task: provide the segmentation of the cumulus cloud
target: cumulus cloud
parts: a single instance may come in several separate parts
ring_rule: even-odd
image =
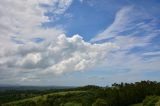
[[[2,0],[4,1],[0,1],[0,29],[1,35],[0,33],[1,38],[6,39],[6,37],[7,37],[14,36],[19,38],[22,39],[30,38],[39,37],[47,38],[48,36],[53,37],[54,37],[64,32],[62,28],[58,28],[54,27],[50,29],[46,29],[42,27],[43,23],[48,22],[50,21],[49,17],[45,15],[45,13],[50,12],[51,12],[56,15],[57,14],[63,14],[67,8],[71,5],[72,1],[73,0],[13,0]]]
[[[59,36],[51,42],[44,42],[40,44],[34,43],[33,42],[22,45],[20,45],[16,46],[16,49],[8,51],[6,51],[10,53],[6,58],[5,56],[1,58],[0,66],[5,68],[5,70],[9,69],[18,70],[14,72],[14,73],[18,75],[21,73],[22,75],[18,77],[22,77],[24,72],[27,76],[26,72],[32,73],[32,76],[37,77],[39,76],[37,75],[53,75],[62,74],[68,72],[81,71],[88,70],[101,65],[101,62],[105,62],[103,61],[107,59],[109,53],[110,53],[118,49],[118,48],[119,47],[112,43],[94,44],[89,43],[84,41],[82,37],[78,35],[74,35],[73,37],[66,37],[64,34]]]
[[[129,18],[131,17],[128,15],[133,9],[133,7],[126,7],[119,11],[116,16],[115,20],[112,25],[103,32],[99,34],[91,40],[94,42],[99,40],[111,38],[110,42],[97,43],[93,43],[82,40],[84,39],[79,35],[73,35],[72,37],[68,37],[64,34],[62,34],[66,32],[62,28],[58,27],[46,28],[42,24],[52,20],[48,16],[44,14],[51,11],[53,15],[54,13],[52,21],[59,15],[63,14],[71,4],[73,0],[8,0],[0,1],[0,78],[0,82],[14,81],[39,81],[39,78],[46,77],[46,78],[55,76],[67,73],[79,71],[83,71],[100,68],[107,69],[112,69],[114,68],[123,70],[123,69],[140,71],[147,70],[155,70],[159,69],[159,60],[154,58],[146,61],[143,56],[156,54],[160,53],[148,53],[142,55],[142,57],[138,56],[135,54],[129,54],[130,50],[136,47],[145,47],[150,44],[150,42],[154,36],[157,36],[158,31],[152,28],[154,21],[148,24],[144,23],[137,23],[135,27],[127,27],[132,26],[132,22],[137,20]],[[141,30],[149,28],[146,33],[149,34],[147,37],[139,36],[140,32],[135,32],[126,36],[121,36],[120,32],[121,33],[135,28],[137,27]],[[39,43],[32,40],[37,38],[44,39]],[[142,14],[137,15],[141,16]]]

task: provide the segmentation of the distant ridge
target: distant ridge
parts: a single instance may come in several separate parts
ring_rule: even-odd
[[[26,85],[20,85],[16,84],[18,85],[4,84],[0,84],[0,90],[14,90],[12,89],[17,90],[43,90],[56,89],[62,89],[75,88],[74,86],[55,86],[57,85],[53,86],[55,85],[51,86],[53,85],[47,86],[40,86]]]
[[[17,84],[0,84],[0,87],[6,87],[17,86],[21,86]]]

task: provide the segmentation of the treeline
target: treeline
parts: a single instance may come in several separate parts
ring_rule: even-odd
[[[160,82],[152,81],[140,81],[142,82],[128,83],[122,83],[118,84],[114,83],[111,87],[102,87],[90,85],[82,87],[71,89],[67,89],[69,90],[76,91],[82,91],[78,93],[71,93],[69,92],[65,94],[61,95],[60,94],[48,95],[45,97],[41,96],[40,98],[36,99],[31,99],[19,102],[16,103],[3,105],[4,106],[128,106],[132,104],[143,102],[146,96],[160,96]],[[144,106],[155,106],[153,105],[147,105],[147,100],[145,101],[146,105]],[[63,90],[66,91],[68,91],[67,90]],[[155,100],[154,98],[153,101]]]
[[[142,102],[143,100],[146,96],[155,95],[160,95],[160,83],[155,81],[140,81],[142,82],[131,83],[127,83],[115,84],[117,83],[112,84],[112,87],[105,88],[104,93],[102,92],[104,91],[98,91],[99,96],[98,98],[100,98],[104,100],[108,106],[126,106],[136,103]]]

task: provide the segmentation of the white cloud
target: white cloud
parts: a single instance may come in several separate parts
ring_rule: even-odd
[[[91,38],[91,42],[94,42],[99,41],[105,39],[114,38],[114,37],[123,35],[124,32],[130,31],[131,32],[127,34],[130,35],[135,35],[135,34],[140,32],[140,30],[147,31],[143,26],[147,26],[145,27],[150,28],[152,29],[149,24],[141,23],[141,24],[139,23],[145,21],[142,19],[150,19],[151,17],[146,13],[142,11],[137,9],[133,6],[126,6],[128,7],[124,7],[117,12],[113,23],[107,28],[103,31],[98,34],[92,39]],[[153,24],[152,22],[151,24]],[[139,27],[139,31],[138,29]],[[149,28],[148,30],[150,30]],[[136,32],[137,31],[139,32]]]
[[[62,33],[66,32],[61,28],[57,27],[49,28],[48,29],[41,26],[44,23],[50,21],[49,17],[44,15],[46,11],[47,12],[53,12],[54,16],[53,18],[64,13],[71,4],[73,0],[13,0],[4,0],[0,2],[0,76],[1,82],[6,81],[34,81],[32,80],[39,81],[39,77],[51,77],[65,73],[71,72],[82,71],[99,68],[106,68],[104,69],[112,68],[134,70],[155,70],[159,69],[159,61],[154,59],[148,63],[148,61],[143,60],[143,58],[133,54],[127,55],[127,51],[135,47],[144,47],[148,45],[153,36],[148,36],[144,38],[130,35],[128,36],[117,36],[117,34],[126,30],[131,30],[127,27],[135,20],[130,20],[129,12],[133,10],[133,7],[128,7],[124,8],[117,13],[114,23],[108,28],[93,39],[92,41],[102,40],[108,38],[113,38],[111,42],[101,43],[102,44],[91,43],[84,41],[80,35],[74,35],[70,38],[63,34]],[[31,39],[38,37],[46,39],[40,43],[34,43]],[[143,23],[135,25],[143,29],[150,27]],[[17,44],[11,40],[13,38],[23,43]],[[159,33],[159,32],[151,30],[149,34],[152,35]],[[40,6],[40,4],[49,5],[46,7]]]
[[[146,59],[144,57],[133,53],[129,54],[127,52],[129,51],[119,51],[115,53],[109,56],[111,57],[107,59],[109,60],[113,60],[111,61],[107,64],[105,64],[106,69],[108,67],[109,69],[122,70],[127,70],[129,74],[130,73],[136,73],[138,74],[144,72],[150,72],[159,71],[159,65],[157,64],[160,64],[159,58],[158,57],[154,58]],[[121,73],[124,74],[126,73]]]
[[[145,56],[155,56],[158,55],[156,56],[160,55],[160,51],[156,51],[154,52],[147,52],[142,54]]]
[[[132,6],[128,6],[123,8],[117,12],[114,22],[107,28],[102,32],[98,34],[92,39],[91,38],[91,42],[101,41],[106,39],[120,47],[121,48],[109,55],[108,61],[105,62],[104,67],[105,69],[118,70],[128,70],[130,74],[131,73],[138,73],[150,71],[152,72],[155,71],[159,71],[160,67],[159,66],[160,62],[158,56],[154,57],[143,57],[145,56],[158,55],[159,53],[157,52],[143,53],[144,51],[149,50],[151,51],[153,42],[152,39],[157,36],[159,35],[159,29],[155,26],[157,25],[157,21],[154,17],[150,16],[144,11],[140,10],[142,9],[137,10],[136,8]],[[140,49],[141,51],[138,50]]]
[[[116,35],[120,32],[121,32],[126,29],[126,25],[127,25],[132,21],[129,19],[129,15],[128,15],[133,8],[134,7],[124,7],[126,8],[122,8],[116,15],[113,23],[105,30],[97,35],[96,36],[96,37],[91,40],[92,42],[105,39],[108,38],[114,37]]]
[[[78,0],[82,3],[85,1],[83,0]]]
[[[144,47],[148,45],[149,45],[151,40],[154,36],[141,37],[135,36],[116,36],[113,41],[114,43],[118,45],[121,49],[122,50],[126,50],[129,49],[127,50],[137,47]]]
[[[58,27],[46,28],[42,27],[42,24],[50,21],[49,17],[44,14],[47,12],[52,12],[54,15],[55,13],[54,18],[56,18],[58,14],[63,14],[71,4],[73,0],[1,0],[0,3],[0,56],[0,77],[3,77],[3,79],[8,78],[14,78],[18,75],[24,72],[28,72],[32,71],[36,68],[37,68],[39,64],[38,63],[43,59],[44,61],[44,59],[41,55],[46,46],[41,44],[37,44],[32,42],[31,39],[36,37],[45,39],[45,42],[49,42],[57,38],[60,34],[64,33],[64,32],[63,28]],[[18,45],[16,41],[18,41],[23,43]],[[41,67],[45,67],[46,66],[45,62]],[[30,71],[26,69],[31,69]],[[15,41],[11,41],[14,39]]]
[[[53,38],[64,32],[62,28],[58,28],[54,27],[50,29],[46,29],[40,26],[44,23],[50,21],[49,17],[44,14],[49,11],[55,14],[63,14],[67,8],[71,5],[72,1],[73,0],[2,0],[4,1],[0,1],[0,35],[3,39],[10,38],[10,36],[15,36],[21,39],[31,38],[35,37],[39,37],[48,38],[48,36],[53,37]],[[40,5],[44,4],[48,6],[45,7]],[[56,17],[56,16],[57,15],[53,16]]]
[[[72,1],[73,0],[58,0],[58,5],[57,7],[58,9],[52,11],[57,14],[61,14],[64,13],[65,10],[71,5]]]
[[[104,62],[108,56],[109,53],[114,51],[118,49],[118,48],[115,44],[111,43],[96,44],[92,44],[84,41],[81,36],[77,35],[73,35],[75,36],[69,38],[64,35],[60,35],[55,39],[51,42],[46,41],[40,44],[34,43],[29,43],[22,45],[20,45],[16,46],[15,50],[10,50],[6,52],[10,52],[6,58],[6,56],[2,57],[1,58],[0,66],[2,66],[6,69],[4,70],[11,69],[15,70],[14,74],[17,75],[21,74],[21,76],[16,76],[18,77],[22,77],[25,73],[26,77],[28,77],[26,73],[32,73],[32,76],[36,77],[45,75],[53,75],[62,74],[68,72],[81,71],[88,70],[101,65],[101,62]]]

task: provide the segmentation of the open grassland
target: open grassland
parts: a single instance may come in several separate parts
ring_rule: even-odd
[[[16,101],[4,104],[1,105],[4,106],[20,106],[25,104],[26,102],[26,106],[27,106],[27,102],[28,103],[31,103],[32,105],[33,102],[37,104],[38,103],[42,101],[47,101],[47,97],[51,97],[49,96],[53,97],[56,96],[54,97],[58,96],[62,97],[68,94],[72,94],[72,95],[85,92],[86,91],[65,91],[67,92],[62,92],[52,93],[40,96],[37,96],[32,98],[21,100]],[[28,105],[31,106],[29,104]]]

